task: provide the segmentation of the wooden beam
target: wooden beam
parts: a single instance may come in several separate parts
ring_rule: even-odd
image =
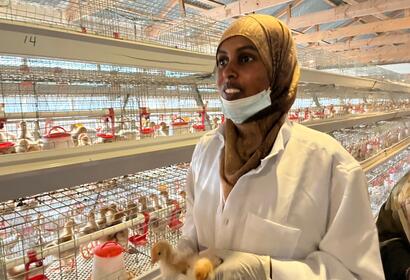
[[[219,4],[213,1],[205,0],[196,0],[196,2],[198,2],[202,4],[207,6],[216,7],[223,6],[223,4]]]
[[[359,64],[362,65],[378,65],[393,64],[406,63],[410,63],[410,56],[409,54],[405,55],[407,54],[397,57],[393,57],[388,59],[380,59],[380,57],[366,58],[362,58],[358,60],[357,60],[355,65]]]
[[[406,9],[402,12],[404,12],[404,17],[410,17],[410,9]]]
[[[179,0],[179,7],[181,16],[185,17],[186,16],[185,1],[183,0]]]
[[[385,32],[401,30],[410,28],[410,17],[406,17],[404,18],[400,18],[377,22],[334,29],[316,32],[305,34],[296,35],[294,36],[296,43],[300,44],[302,43],[317,42],[321,40],[329,40],[346,37],[353,36],[362,35],[377,32]]]
[[[313,13],[306,14],[301,16],[291,18],[288,23],[289,27],[295,29],[314,25],[319,24],[329,23],[341,20],[351,19],[356,17],[360,17],[377,14],[381,12],[387,12],[405,9],[410,7],[410,0],[392,0],[388,1],[384,0],[368,0],[368,1],[356,4],[357,5],[344,5],[336,7],[331,9]]]
[[[383,14],[375,14],[377,15],[372,15],[375,17],[381,20],[385,20],[390,18],[388,17]],[[344,0],[343,2],[350,5],[354,5],[360,2],[357,1],[355,0]]]
[[[279,18],[287,14],[288,8],[287,6],[283,8],[274,14],[275,17]],[[301,5],[299,4],[302,4],[304,0],[296,0],[292,2],[292,8],[296,8],[297,7]]]
[[[405,33],[401,34],[381,35],[370,39],[360,40],[347,41],[347,42],[328,45],[322,45],[318,48],[330,51],[339,51],[348,50],[366,47],[377,46],[388,45],[395,44],[410,43],[410,33]]]
[[[165,18],[168,13],[178,4],[180,0],[169,0],[168,2],[162,9],[159,13],[158,16],[160,18]],[[145,32],[149,37],[153,37],[157,36],[163,27],[163,25],[157,25],[151,24],[145,27]]]
[[[39,4],[31,4],[27,2],[12,1],[8,6],[0,6],[0,13],[4,18],[8,18],[9,16],[13,17],[30,18],[35,18],[41,15],[41,19],[47,21],[53,22],[57,20],[55,19],[63,20],[63,15],[62,11],[51,7]]]
[[[79,3],[79,0],[70,0],[65,11],[65,16],[68,22],[76,21],[81,19],[83,17],[88,16],[103,10],[111,8],[115,5],[114,1],[89,0]],[[80,6],[81,4],[81,8],[80,10]]]
[[[167,4],[163,7],[161,11],[159,12],[158,17],[163,18],[179,3],[179,0],[169,0]]]
[[[293,0],[263,0],[265,1],[259,0],[240,0],[226,5],[214,8],[204,12],[203,15],[218,21],[222,21],[234,17],[257,11],[268,8],[291,2]]]
[[[207,9],[200,7],[187,3],[185,3],[185,7],[199,12],[203,12],[203,11],[207,10]]]
[[[410,44],[404,44],[406,45],[394,46],[389,46],[377,47],[369,49],[363,50],[357,50],[341,52],[338,54],[340,54],[347,58],[351,58],[355,61],[360,61],[358,62],[371,60],[378,61],[385,61],[396,60],[402,57],[410,57],[409,48],[410,50]]]

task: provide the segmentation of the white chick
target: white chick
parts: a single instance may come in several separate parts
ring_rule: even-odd
[[[87,224],[79,230],[79,235],[80,237],[94,232],[98,230],[98,228],[97,224],[95,220],[95,216],[94,212],[90,211],[87,217]]]
[[[152,263],[159,263],[162,279],[177,279],[180,274],[185,275],[189,278],[187,279],[204,280],[213,278],[215,264],[209,259],[205,257],[199,258],[198,254],[185,254],[173,249],[169,243],[165,240],[161,240],[153,245],[151,252],[151,259]]]
[[[154,240],[157,241],[165,237],[167,223],[167,219],[165,217],[161,217],[156,213],[155,212],[151,215],[150,222],[151,228],[154,234]]]
[[[62,243],[70,241],[74,238],[74,225],[75,225],[74,221],[71,217],[64,225],[63,229],[58,236],[59,238],[56,240],[50,243],[45,246],[46,248],[55,246]],[[53,255],[60,260],[61,267],[62,266],[66,266],[66,259],[70,259],[68,260],[71,261],[71,265],[73,265],[72,258],[73,260],[73,256],[75,253],[75,249],[71,249],[64,251],[59,251],[57,255]]]
[[[92,144],[91,140],[87,133],[82,133],[78,135],[78,146],[87,146]]]
[[[146,196],[142,196],[138,198],[138,201],[141,205],[141,212],[151,212],[155,210],[154,208],[148,207],[148,201]]]
[[[159,210],[163,208],[162,207],[159,201],[158,195],[154,194],[151,194],[150,197],[153,203],[153,206],[155,210]]]
[[[34,124],[35,125],[33,133],[33,137],[35,141],[41,140],[41,136],[40,127],[39,121],[35,121]]]
[[[107,227],[107,222],[106,213],[108,212],[108,208],[109,207],[105,206],[100,209],[99,218],[96,222],[99,230],[103,229]]]

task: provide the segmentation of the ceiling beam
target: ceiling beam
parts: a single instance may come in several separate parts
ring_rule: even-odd
[[[288,12],[288,7],[285,7],[275,13],[274,16],[278,18],[285,16]],[[305,1],[303,0],[296,0],[291,3],[292,7],[291,8],[293,9],[299,6]]]
[[[382,11],[387,12],[405,9],[410,7],[410,0],[392,0],[388,1],[384,0],[368,0],[368,1],[360,3],[353,5],[343,5],[330,9],[318,12],[305,14],[305,15],[290,18],[288,23],[289,27],[295,29],[314,25],[319,24],[329,23],[341,20],[351,19],[356,17],[360,17],[377,14]]]
[[[230,18],[250,13],[264,9],[269,8],[290,2],[293,0],[263,0],[265,1],[259,0],[238,0],[240,1],[233,2],[229,4],[211,9],[204,12],[203,15],[218,21],[222,21]]]
[[[385,32],[401,30],[410,28],[410,17],[401,18],[388,20],[377,22],[358,25],[316,32],[305,34],[296,35],[294,36],[296,43],[300,44],[305,43],[314,42],[318,42],[321,40],[329,40],[352,36],[362,35],[377,32]]]
[[[396,44],[410,43],[410,33],[405,33],[401,34],[381,35],[370,39],[360,40],[350,40],[346,42],[327,45],[322,45],[318,47],[313,48],[323,49],[329,51],[341,51],[354,49],[366,47],[377,46]]]
[[[169,0],[167,3],[158,14],[158,18],[165,18],[168,13],[178,4],[180,0]],[[151,24],[146,27],[145,28],[145,32],[148,36],[153,37],[157,36],[163,27],[163,25],[157,25],[159,24],[153,25],[155,24]],[[181,12],[182,13],[183,13],[182,9]]]
[[[357,64],[364,65],[378,65],[395,64],[406,63],[410,63],[410,56],[409,54],[405,54],[403,55],[397,56],[389,58],[389,59],[377,57],[369,58],[361,58],[360,60],[356,61],[356,66]]]
[[[381,14],[372,15],[375,17],[381,20],[385,20],[390,18],[384,15],[385,14],[379,13]],[[344,3],[351,5],[354,5],[360,2],[357,1],[355,0],[343,0]]]
[[[377,47],[369,49],[366,49],[366,51],[361,50],[357,50],[341,52],[339,54],[343,55],[344,57],[353,59],[354,61],[358,61],[360,62],[364,60],[366,61],[370,60],[379,61],[386,61],[393,60],[397,59],[401,57],[410,57],[409,48],[410,50],[410,44],[404,44],[406,45],[394,46],[389,46]]]
[[[223,4],[222,3],[218,3],[214,1],[206,0],[196,0],[196,2],[198,2],[202,4],[207,6],[216,7],[223,6]]]
[[[184,16],[185,18],[186,14],[185,1],[183,0],[179,0],[179,4],[180,12],[181,16]]]
[[[65,16],[67,21],[70,22],[79,20],[83,17],[88,16],[103,10],[111,8],[115,5],[114,1],[89,0],[82,2],[81,3],[81,11],[80,9],[80,5],[79,0],[70,0],[65,11]]]
[[[203,11],[207,10],[207,9],[200,7],[187,3],[185,3],[185,7],[199,12],[203,12]]]
[[[5,16],[6,19],[10,14],[12,17],[21,18],[34,17],[37,15],[41,14],[42,19],[47,20],[53,21],[57,18],[63,20],[63,14],[62,10],[53,8],[49,6],[38,4],[31,4],[27,2],[12,1],[8,6],[0,6],[0,14]]]

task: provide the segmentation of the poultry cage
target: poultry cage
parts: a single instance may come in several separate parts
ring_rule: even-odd
[[[182,163],[171,166],[120,176],[114,178],[50,192],[3,202],[0,205],[0,255],[3,279],[89,279],[96,269],[94,263],[94,250],[104,242],[113,241],[121,245],[123,249],[123,266],[118,268],[120,272],[124,272],[123,278],[106,278],[110,279],[136,279],[157,268],[150,263],[150,249],[157,240],[166,239],[174,246],[180,237],[186,207],[184,186],[189,163]],[[372,209],[375,215],[394,185],[410,170],[410,152],[408,147],[379,165],[367,171]],[[355,128],[354,132],[359,134],[364,133],[365,128]],[[404,120],[396,120],[396,125],[405,125]],[[345,137],[350,138],[351,134],[344,132]],[[339,139],[346,141],[340,132]]]
[[[192,73],[152,69],[45,59],[2,56],[0,60],[0,140],[2,153],[35,151],[86,145],[124,140],[132,140],[201,132],[218,127],[224,120],[213,75],[200,75]],[[354,116],[384,113],[407,110],[410,105],[408,96],[404,94],[385,92],[374,92],[301,82],[297,98],[288,115],[290,120],[307,124],[316,121],[348,119]]]
[[[227,23],[218,22],[203,16],[198,16],[200,7],[207,8],[206,4],[199,3],[199,7],[187,3],[183,12],[176,0],[171,3],[164,1],[119,1],[111,0],[87,1],[65,0],[50,2],[46,2],[14,0],[9,0],[0,10],[0,18],[16,22],[23,22],[83,33],[124,40],[148,42],[186,50],[204,53],[214,53],[219,36],[226,27]]]
[[[0,236],[2,269],[2,279],[90,279],[93,268],[93,251],[100,243],[111,240],[121,245],[124,251],[124,262],[126,270],[126,277],[117,279],[131,279],[151,269],[149,248],[159,239],[166,239],[175,244],[179,237],[184,218],[185,194],[183,187],[188,166],[186,163],[122,176],[102,181],[86,184],[68,189],[64,189],[6,202],[0,204],[1,217]]]
[[[213,85],[194,76],[190,73],[186,73],[126,67],[69,62],[41,59],[30,59],[15,57],[2,57],[1,62],[2,73],[0,78],[1,104],[1,143],[14,143],[16,152],[24,152],[45,149],[62,148],[123,140],[128,140],[171,135],[178,135],[210,129],[212,125],[209,117],[213,117],[213,128],[221,122],[222,118],[216,101],[218,97]],[[4,153],[14,151],[4,148]],[[204,101],[202,94],[206,95]]]

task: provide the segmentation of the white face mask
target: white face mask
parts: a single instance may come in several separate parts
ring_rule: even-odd
[[[266,89],[252,96],[247,97],[237,100],[229,101],[221,97],[222,106],[222,110],[224,114],[227,118],[232,120],[235,124],[240,124],[257,113],[271,105],[270,93],[271,93],[270,89]]]

